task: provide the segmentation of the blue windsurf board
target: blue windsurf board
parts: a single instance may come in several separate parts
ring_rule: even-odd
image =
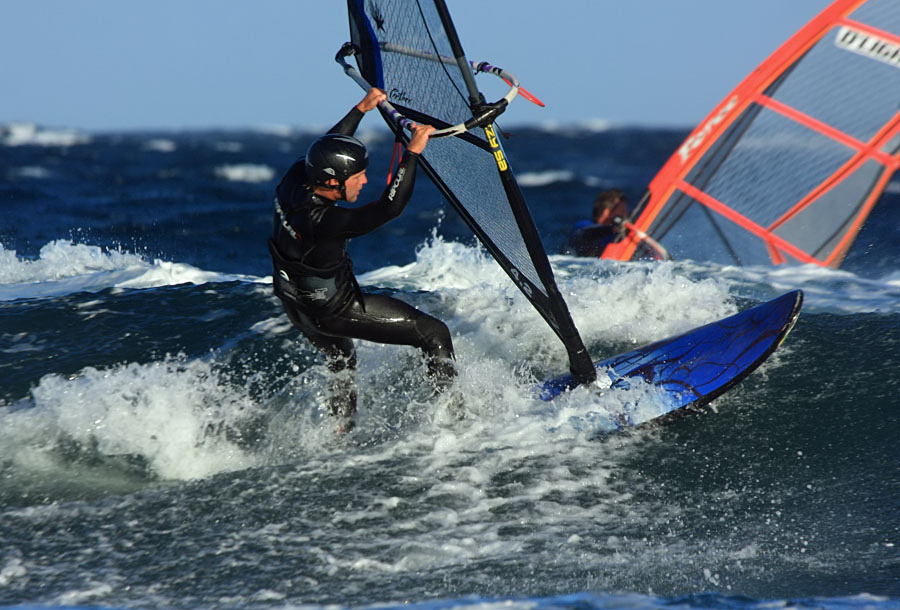
[[[656,389],[659,403],[649,414],[639,415],[633,413],[619,419],[619,427],[635,426],[673,413],[686,407],[699,407],[717,397],[741,381],[757,368],[776,350],[795,324],[802,305],[803,292],[796,290],[736,314],[689,331],[595,363],[601,387],[614,389],[629,389],[633,380],[640,379]],[[545,381],[539,389],[541,399],[548,401],[579,385],[572,375],[568,374]]]

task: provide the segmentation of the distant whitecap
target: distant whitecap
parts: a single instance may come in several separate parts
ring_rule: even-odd
[[[230,181],[257,183],[271,180],[274,176],[274,170],[269,166],[254,164],[236,164],[234,165],[226,165],[220,166],[215,169],[215,174],[220,177]]]
[[[70,146],[89,143],[90,139],[87,135],[73,130],[59,129],[46,129],[31,123],[9,123],[0,125],[0,143],[7,146],[20,146],[24,145],[45,146]]]
[[[550,170],[541,172],[529,172],[521,174],[517,176],[519,184],[526,187],[539,187],[561,182],[567,182],[575,179],[575,173],[569,170]]]

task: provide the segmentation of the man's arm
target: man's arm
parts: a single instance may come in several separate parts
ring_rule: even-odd
[[[378,103],[386,99],[386,95],[382,90],[373,87],[368,91],[363,99],[355,106],[334,126],[326,133],[336,133],[344,135],[353,135],[358,127],[361,120],[364,114],[377,107]]]
[[[428,138],[435,128],[429,125],[415,125],[413,135],[391,183],[387,185],[379,199],[356,209],[339,207],[330,208],[319,228],[333,232],[347,238],[355,237],[368,233],[400,215],[407,205],[413,193],[416,169],[419,154],[424,151]]]

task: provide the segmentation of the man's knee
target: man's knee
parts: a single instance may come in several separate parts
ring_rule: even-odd
[[[422,348],[429,356],[439,359],[452,359],[454,356],[452,341],[449,329],[443,322],[431,316],[423,315],[416,322],[416,327],[419,334],[422,339]]]

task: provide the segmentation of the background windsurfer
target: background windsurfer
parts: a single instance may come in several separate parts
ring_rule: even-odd
[[[612,188],[600,192],[593,203],[591,220],[582,220],[575,223],[569,238],[569,247],[577,256],[601,256],[605,246],[615,240],[624,229],[624,222],[627,217],[627,198],[621,190]]]

